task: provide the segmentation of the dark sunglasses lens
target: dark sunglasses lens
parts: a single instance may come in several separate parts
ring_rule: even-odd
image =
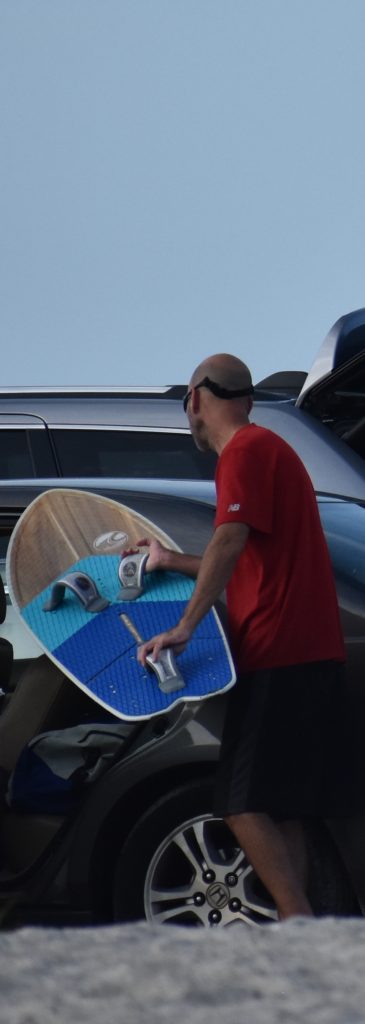
[[[183,408],[185,413],[186,413],[189,400],[190,400],[191,395],[191,391],[188,391],[184,397],[183,400]]]

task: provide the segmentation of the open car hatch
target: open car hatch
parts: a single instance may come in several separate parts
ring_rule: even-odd
[[[342,317],[336,322],[323,342],[317,357],[306,379],[296,402],[297,406],[310,413],[328,426],[359,455],[365,459],[365,307]]]

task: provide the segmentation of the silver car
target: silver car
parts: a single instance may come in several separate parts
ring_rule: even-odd
[[[7,388],[0,390],[0,483],[15,481],[29,483],[37,481],[43,486],[62,480],[65,485],[78,486],[84,480],[95,487],[102,478],[105,486],[117,485],[128,489],[168,493],[215,503],[214,478],[215,456],[199,453],[191,439],[181,400],[186,387],[174,386],[150,389],[114,388],[23,389]],[[296,449],[306,466],[317,491],[365,500],[365,308],[340,318],[329,333],[310,372],[276,374],[256,385],[252,420],[279,433]]]

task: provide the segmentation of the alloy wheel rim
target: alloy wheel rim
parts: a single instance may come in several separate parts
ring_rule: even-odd
[[[156,850],[149,864],[144,887],[144,908],[146,919],[152,923],[189,924],[196,927],[229,926],[240,923],[254,926],[266,924],[277,920],[277,913],[269,895],[261,884],[243,852],[238,846],[228,828],[221,819],[207,815],[190,818],[168,833]]]

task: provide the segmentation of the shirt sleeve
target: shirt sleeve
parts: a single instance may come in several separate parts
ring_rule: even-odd
[[[263,452],[259,451],[257,446],[251,450],[231,446],[223,450],[218,462],[216,472],[217,506],[215,520],[215,528],[223,523],[238,522],[244,523],[251,528],[268,534],[272,533],[273,521],[273,502],[274,480],[273,467]]]

